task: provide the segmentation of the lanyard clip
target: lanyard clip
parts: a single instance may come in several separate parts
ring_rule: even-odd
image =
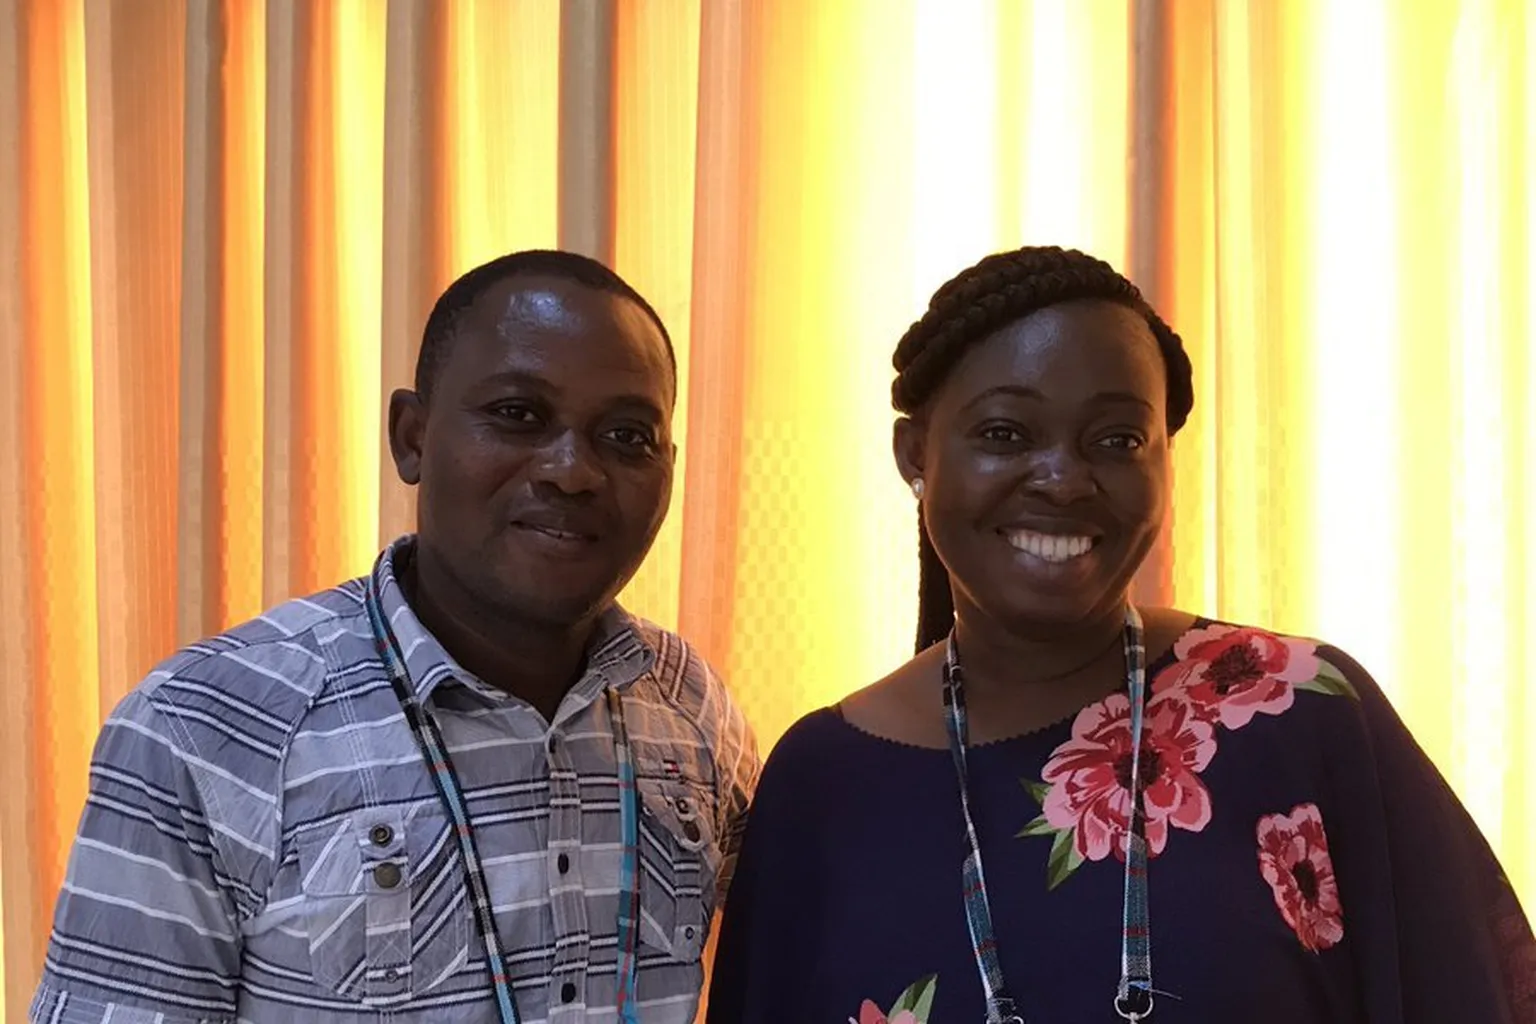
[[[1124,987],[1123,994],[1117,996],[1114,1002],[1115,1011],[1122,1018],[1133,1023],[1150,1018],[1153,1009],[1154,1001],[1151,990],[1135,985]]]
[[[990,1006],[987,1018],[987,1024],[1025,1024],[1024,1019],[1017,1009],[1013,1000],[1005,996],[997,996],[992,1006]]]

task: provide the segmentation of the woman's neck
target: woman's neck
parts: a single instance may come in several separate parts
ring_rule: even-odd
[[[966,672],[967,688],[1003,685],[1014,688],[1045,684],[1081,673],[1120,650],[1125,624],[1126,602],[1117,602],[1112,607],[1081,622],[1050,627],[1029,635],[1010,628],[976,610],[964,609],[957,614],[956,639]]]
[[[1035,636],[1020,635],[983,615],[961,613],[957,618],[956,639],[971,716],[973,742],[984,742],[1037,729],[1073,714],[1082,707],[1116,690],[1124,681],[1125,666],[1123,640],[1126,605],[1118,603],[1100,615]]]

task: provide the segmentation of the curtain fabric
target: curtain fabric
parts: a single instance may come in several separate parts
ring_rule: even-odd
[[[1130,271],[1184,336],[1196,368],[1197,412],[1177,441],[1172,526],[1138,591],[1194,610],[1325,638],[1353,652],[1377,678],[1478,819],[1528,901],[1536,897],[1536,712],[1524,642],[1536,629],[1536,15],[1522,0],[1455,0],[1434,4],[1243,0],[453,0],[153,0],[0,0],[0,530],[0,914],[6,1014],[24,1019],[102,715],[173,647],[365,570],[382,541],[410,527],[413,509],[382,444],[384,395],[409,381],[425,311],[452,276],[504,250],[562,245],[610,259],[661,311],[678,350],[680,468],[670,518],[625,603],[695,640],[723,673],[768,747],[796,716],[882,676],[910,651],[916,598],[915,515],[889,459],[889,353],[937,284],[984,253],[1029,242],[1080,246]]]

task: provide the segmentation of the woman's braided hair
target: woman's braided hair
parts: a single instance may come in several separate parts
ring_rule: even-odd
[[[1167,428],[1171,436],[1183,426],[1193,406],[1192,368],[1181,340],[1144,299],[1137,287],[1105,262],[1080,251],[1042,245],[990,255],[951,279],[934,294],[923,317],[911,326],[896,347],[893,363],[898,374],[892,386],[893,405],[899,412],[912,416],[927,403],[970,347],[1010,323],[1050,306],[1077,300],[1099,300],[1117,303],[1142,316],[1154,335],[1167,370]],[[919,527],[920,581],[917,651],[943,639],[952,628],[954,612],[949,577],[920,518]]]

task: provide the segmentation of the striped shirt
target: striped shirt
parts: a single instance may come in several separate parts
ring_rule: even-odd
[[[469,676],[418,622],[394,578],[394,563],[415,541],[407,536],[383,553],[372,575],[282,606],[223,635],[195,644],[163,663],[117,707],[102,729],[92,764],[89,797],[70,859],[32,1020],[73,1024],[177,1024],[194,1021],[481,1022],[498,1018],[451,825],[376,648],[363,602],[373,586],[399,642],[417,700],[438,719],[466,798],[521,1016],[525,1024],[615,1021],[621,844],[618,771],[605,689],[621,694],[640,798],[639,1016],[647,1024],[693,1022],[702,980],[701,956],[714,912],[727,885],[759,765],[750,731],[715,675],[682,639],[614,608],[601,621],[583,673],[549,724],[534,708]]]

